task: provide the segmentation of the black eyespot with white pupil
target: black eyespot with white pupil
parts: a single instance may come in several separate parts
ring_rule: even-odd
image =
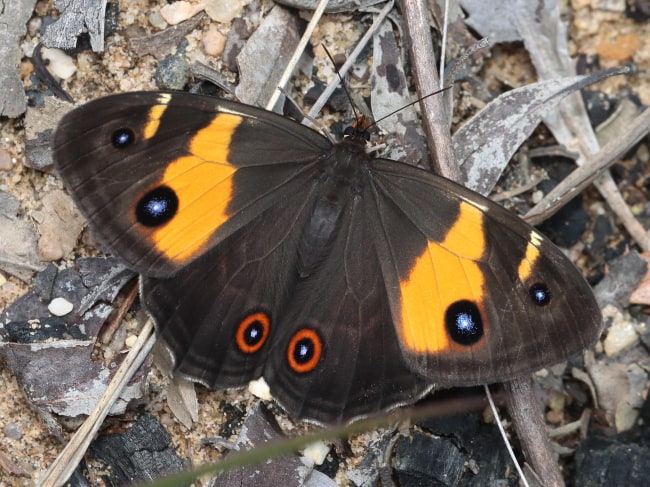
[[[543,283],[534,283],[529,289],[529,295],[533,303],[538,306],[545,306],[550,303],[551,299],[551,293],[548,287]]]
[[[135,140],[135,135],[133,131],[129,128],[120,128],[113,133],[111,140],[113,146],[118,149],[122,149],[127,147],[132,144]]]
[[[176,215],[179,205],[179,201],[175,192],[167,186],[159,186],[145,194],[138,202],[136,206],[136,217],[138,222],[147,227],[155,227],[160,226],[168,222]]]
[[[445,315],[445,323],[447,331],[451,339],[458,344],[467,346],[475,344],[483,337],[484,331],[483,321],[478,306],[474,302],[467,300],[459,300],[450,305],[447,309]]]
[[[291,338],[287,348],[287,362],[292,371],[300,373],[312,372],[320,362],[323,350],[323,344],[319,335],[316,331],[309,328],[304,328],[297,331]]]
[[[260,351],[269,336],[271,327],[271,323],[270,316],[266,313],[261,311],[251,313],[244,317],[240,322],[236,330],[235,339],[238,349],[247,354],[252,354]]]

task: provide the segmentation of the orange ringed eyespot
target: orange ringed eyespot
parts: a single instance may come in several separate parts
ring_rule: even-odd
[[[239,350],[245,353],[250,354],[258,352],[262,347],[266,341],[269,335],[271,323],[267,314],[263,312],[255,312],[245,317],[240,323],[236,331],[235,337],[237,346]]]
[[[306,328],[300,330],[294,334],[289,343],[287,351],[287,360],[291,369],[295,372],[300,373],[305,373],[313,371],[320,361],[322,355],[323,347],[322,341],[316,331]]]

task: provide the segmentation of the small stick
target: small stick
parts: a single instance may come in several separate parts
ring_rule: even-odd
[[[365,47],[384,19],[393,8],[394,2],[390,0],[386,5],[379,13],[366,33],[362,37],[348,57],[345,62],[338,70],[339,76],[335,77],[327,86],[313,105],[307,115],[308,120],[316,117],[332,94],[354,63],[359,54]]]
[[[303,34],[279,81],[265,108],[270,111],[274,108],[285,86],[288,82],[298,61],[311,37],[329,1],[330,0],[321,0],[313,13],[312,17]]]
[[[520,481],[524,487],[529,487],[528,482],[515,455],[511,445],[507,437],[497,410],[490,391],[489,386],[485,383],[484,390],[491,410],[495,420],[495,422],[506,446],[507,450],[520,477]]]
[[[650,131],[650,109],[646,109],[631,123],[628,129],[618,137],[614,138],[608,143],[592,158],[573,171],[570,175],[563,180],[536,205],[526,214],[525,219],[532,224],[537,224],[554,214],[557,210],[587,187],[593,180],[605,172],[623,154]],[[641,235],[639,243],[645,250],[650,250],[649,237]]]
[[[513,425],[519,437],[527,460],[547,487],[564,487],[565,483],[560,471],[547,434],[542,414],[537,405],[537,401],[533,389],[533,383],[530,375],[508,381],[503,383],[506,393],[506,400]]]
[[[109,343],[122,321],[124,317],[135,301],[137,299],[139,292],[137,279],[133,279],[127,292],[122,303],[111,320],[103,328],[98,338],[101,344],[105,344]]]
[[[411,44],[410,48],[411,64],[417,87],[418,93],[425,94],[432,93],[440,88],[440,81],[437,74],[435,55],[433,51],[433,42],[431,38],[427,12],[424,0],[401,0],[401,10],[404,17]],[[431,166],[434,172],[454,181],[460,181],[461,173],[454,159],[448,120],[449,116],[444,104],[443,97],[429,97],[421,99],[420,103],[422,120],[427,136],[428,147],[432,156]]]
[[[81,426],[74,434],[70,440],[37,484],[38,487],[57,487],[64,484],[73,473],[115,402],[126,385],[147,357],[155,342],[154,328],[152,320],[148,319],[145,324],[136,342],[130,350],[91,413]]]

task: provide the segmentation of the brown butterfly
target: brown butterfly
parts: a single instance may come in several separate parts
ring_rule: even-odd
[[[292,416],[325,423],[344,421],[417,400],[434,384],[455,386],[503,381],[560,361],[594,344],[601,332],[601,314],[590,288],[568,258],[540,233],[497,204],[446,179],[396,161],[372,157],[355,137],[334,144],[317,132],[274,113],[238,103],[186,93],[143,92],[101,97],[65,115],[53,137],[56,168],[93,228],[127,264],[141,274],[141,297],[175,359],[176,371],[211,388],[234,388],[263,376],[276,399]]]

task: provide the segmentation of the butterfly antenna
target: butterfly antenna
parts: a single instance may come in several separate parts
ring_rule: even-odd
[[[401,107],[373,122],[370,126],[376,125],[380,122],[411,106],[412,106],[429,97],[433,96],[451,89],[453,86],[453,84],[419,98],[416,100]]]
[[[330,60],[339,79],[341,86],[344,91],[352,109],[354,117],[357,122],[361,119],[360,118],[354,105],[352,98],[342,77],[337,66],[335,61],[333,57],[325,45],[322,45],[323,49]]]
[[[339,71],[343,77],[351,67],[358,56],[372,38],[374,34],[379,28],[386,17],[392,9],[395,1],[391,0],[384,6],[374,19],[371,27],[367,30],[349,55],[346,61],[341,67]],[[327,100],[338,85],[339,81],[332,80],[309,111],[309,115],[313,117],[317,115],[325,104]]]

